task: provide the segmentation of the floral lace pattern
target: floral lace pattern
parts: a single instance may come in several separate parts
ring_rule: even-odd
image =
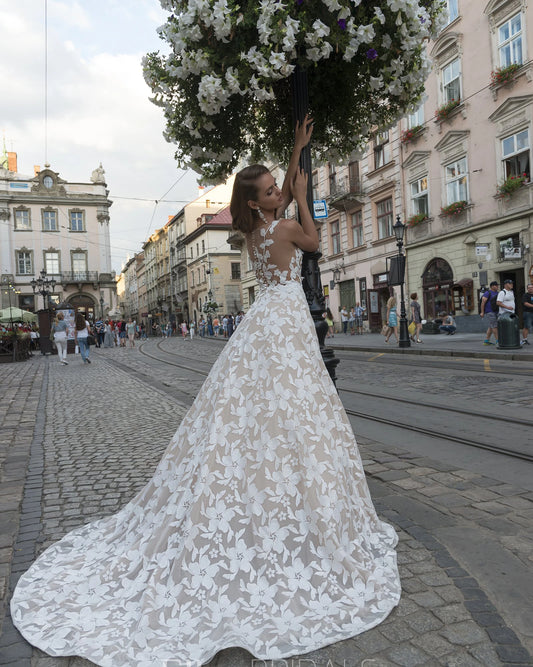
[[[313,324],[297,272],[302,254],[296,248],[289,267],[273,267],[268,257],[270,233],[263,234],[253,257],[264,288],[223,350],[170,443],[151,480],[119,513],[76,529],[46,550],[20,579],[11,603],[13,621],[31,643],[54,656],[79,655],[105,667],[163,666],[168,659],[199,667],[222,649],[239,645],[264,661],[302,654],[367,630],[381,622],[398,602],[401,590],[396,563],[396,534],[391,526],[380,521],[373,506],[351,426],[321,358]]]
[[[281,267],[276,264],[271,262],[271,254],[269,249],[274,243],[272,236],[281,220],[275,220],[267,227],[262,227],[257,229],[252,233],[249,245],[249,251],[256,276],[261,286],[268,286],[272,284],[285,284],[289,281],[296,281],[301,282],[301,270],[303,253],[300,248],[295,247],[294,251],[286,268]]]

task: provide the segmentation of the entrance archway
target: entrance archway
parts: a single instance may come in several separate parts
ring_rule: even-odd
[[[67,301],[76,312],[80,312],[84,315],[85,319],[91,322],[95,322],[96,302],[92,297],[86,294],[77,294],[68,298]]]
[[[424,302],[424,310],[425,318],[429,320],[433,320],[438,317],[440,312],[455,313],[453,294],[453,271],[447,261],[441,258],[435,258],[428,263],[422,275],[422,282]]]

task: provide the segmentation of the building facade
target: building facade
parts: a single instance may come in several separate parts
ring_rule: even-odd
[[[34,167],[34,177],[18,173],[16,155],[12,153],[10,159],[3,158],[0,163],[0,264],[2,285],[14,285],[17,303],[13,303],[12,297],[2,288],[2,307],[9,305],[8,296],[12,305],[35,312],[45,305],[41,296],[33,291],[32,284],[44,270],[47,278],[56,280],[54,293],[48,296],[51,303],[67,302],[70,307],[80,311],[92,320],[106,314],[115,305],[116,297],[114,273],[111,268],[109,225],[109,210],[111,205],[102,167],[94,169],[89,183],[75,183],[64,180],[47,164],[43,170]]]
[[[533,201],[530,167],[533,113],[533,70],[531,64],[533,17],[524,0],[494,0],[484,3],[456,0],[448,2],[449,22],[429,49],[434,65],[426,85],[427,99],[419,111],[403,123],[401,154],[405,213],[410,226],[407,236],[408,289],[418,292],[424,316],[431,320],[443,312],[455,313],[460,330],[481,331],[483,327],[478,316],[479,296],[492,280],[513,279],[517,298],[533,278],[531,253]]]

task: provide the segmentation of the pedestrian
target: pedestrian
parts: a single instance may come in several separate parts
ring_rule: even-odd
[[[420,305],[418,301],[418,296],[416,292],[415,292],[410,295],[411,301],[410,305],[411,313],[411,322],[414,322],[415,326],[415,330],[414,334],[410,335],[411,341],[418,343],[422,343],[420,338],[420,334],[422,327],[421,313],[421,309]]]
[[[172,337],[173,327],[172,323],[170,320],[167,324],[166,331],[167,338]]]
[[[397,309],[397,304],[395,296],[391,296],[387,302],[387,312],[386,316],[387,324],[388,329],[385,338],[385,342],[388,343],[391,335],[394,333],[395,338],[397,343],[399,343],[398,332]]]
[[[498,333],[497,324],[498,308],[497,304],[498,290],[498,281],[492,281],[489,286],[489,290],[486,290],[482,296],[480,308],[480,315],[487,326],[486,337],[483,344],[486,345],[492,345],[498,342]],[[494,335],[495,343],[490,340],[492,335]]]
[[[446,332],[447,335],[454,335],[456,332],[456,323],[454,318],[451,313],[446,314],[446,312],[440,313],[440,317],[443,318],[443,323],[439,327],[440,332]]]
[[[302,252],[316,252],[320,242],[307,202],[307,177],[298,167],[300,152],[310,138],[312,127],[308,118],[296,131],[296,143],[281,191],[266,166],[253,165],[236,174],[230,206],[233,228],[244,235],[259,286],[256,301],[222,351],[147,485],[115,515],[86,524],[47,549],[19,580],[11,602],[12,620],[26,638],[57,656],[78,654],[98,664],[121,665],[205,664],[223,647],[244,646],[262,662],[304,654],[364,632],[382,622],[399,602],[401,591],[395,548],[398,539],[395,530],[376,515],[351,425],[324,364],[301,280]],[[292,191],[302,223],[277,217],[292,201]]]
[[[356,321],[355,308],[352,306],[350,309],[348,320],[348,323],[351,335],[355,335],[355,326]]]
[[[75,342],[78,346],[81,357],[84,363],[90,364],[91,362],[89,356],[90,347],[87,340],[89,333],[89,323],[81,312],[78,312],[75,317],[75,323],[74,334]]]
[[[110,322],[106,320],[105,323],[104,347],[105,348],[112,348],[114,344],[113,333],[112,329],[111,324]]]
[[[358,335],[363,335],[363,318],[366,308],[356,301],[355,314],[355,323]]]
[[[220,324],[219,320],[217,316],[214,317],[213,322],[214,336],[217,337],[219,336],[219,332]]]
[[[103,346],[104,342],[105,330],[105,326],[103,321],[99,318],[95,323],[94,326],[96,342],[96,346],[99,348]]]
[[[522,335],[523,337],[521,343],[523,345],[529,345],[528,336],[529,332],[533,327],[533,284],[530,282],[527,286],[526,291],[522,297],[523,315],[523,326]]]
[[[506,318],[515,313],[515,300],[513,288],[514,283],[512,279],[507,278],[504,281],[502,290],[498,294],[496,303],[499,308],[498,315],[498,319],[502,318]]]
[[[196,323],[193,319],[189,324],[190,339],[193,340],[195,332],[196,324]]]
[[[127,323],[125,328],[129,343],[130,348],[135,347],[135,339],[136,323],[130,316]]]
[[[334,322],[333,315],[329,307],[327,307],[325,313],[323,313],[323,317],[325,320],[327,324],[328,328],[328,332],[326,338],[334,337]]]
[[[224,316],[222,319],[222,325],[224,338],[227,338],[228,336],[228,317],[229,316],[225,315]]]
[[[201,338],[204,338],[205,336],[205,331],[206,323],[204,318],[202,317],[199,322],[199,334]]]
[[[349,315],[347,310],[344,304],[341,308],[341,312],[340,312],[343,331],[344,334],[347,335],[348,323]]]
[[[182,335],[182,338],[185,340],[188,333],[188,329],[186,324],[187,323],[183,321],[180,326]]]
[[[147,335],[145,323],[141,322],[140,327],[140,339],[143,340],[147,340]]]
[[[59,362],[64,365],[68,364],[67,359],[67,339],[68,325],[64,320],[64,312],[59,311],[52,326],[53,341],[57,348]]]
[[[234,319],[232,314],[231,313],[228,315],[227,322],[227,331],[228,337],[229,339],[232,335],[234,330]]]

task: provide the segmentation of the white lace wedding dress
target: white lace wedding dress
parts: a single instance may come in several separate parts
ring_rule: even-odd
[[[257,298],[220,355],[147,486],[117,514],[79,528],[45,551],[20,579],[11,603],[13,620],[26,639],[52,656],[79,655],[109,667],[176,664],[202,665],[222,649],[239,645],[261,659],[274,659],[301,654],[358,634],[380,623],[399,601],[401,591],[394,548],[398,538],[391,526],[378,520],[370,497],[352,429],[320,355],[314,327],[300,281],[301,251],[295,248],[288,267],[272,266],[269,249],[277,230],[277,220],[268,229],[262,228],[251,248],[261,289]]]

